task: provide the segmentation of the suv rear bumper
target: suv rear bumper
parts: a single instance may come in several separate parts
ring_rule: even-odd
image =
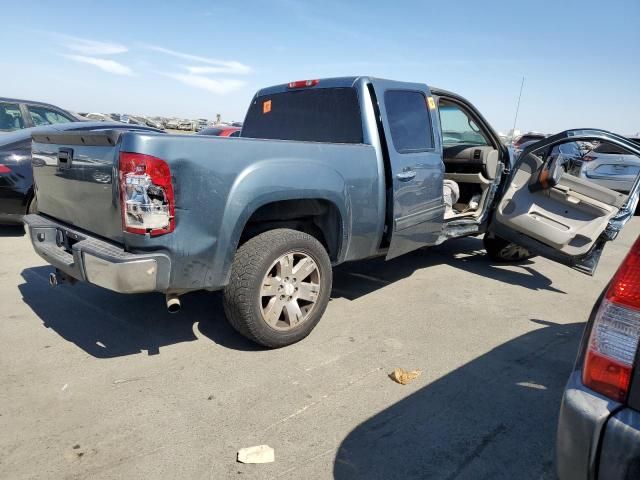
[[[127,252],[120,246],[91,236],[86,233],[38,214],[25,215],[23,220],[29,237],[36,252],[49,263],[71,277],[97,285],[119,293],[138,293],[155,291],[166,292],[169,287],[171,265],[170,258],[165,254],[155,252],[151,253],[137,254]]]
[[[580,371],[576,370],[571,375],[563,396],[558,425],[556,449],[556,464],[558,479],[563,480],[601,478],[630,479],[640,478],[640,413],[625,407],[593,391],[582,384]]]

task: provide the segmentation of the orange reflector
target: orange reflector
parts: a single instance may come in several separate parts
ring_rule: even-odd
[[[267,100],[263,102],[263,114],[269,113],[271,110],[272,106],[272,102],[271,100]]]

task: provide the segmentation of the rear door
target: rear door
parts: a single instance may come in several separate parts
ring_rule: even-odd
[[[526,148],[517,160],[489,227],[490,232],[527,248],[532,252],[589,274],[594,273],[601,253],[606,242],[614,240],[621,229],[634,213],[638,201],[639,179],[636,178],[629,194],[615,191],[574,173],[571,165],[582,160],[575,155],[581,155],[585,144],[608,144],[616,146],[628,153],[640,157],[640,146],[620,136],[601,130],[570,130],[547,138]]]
[[[392,234],[386,259],[393,258],[426,245],[435,243],[442,230],[444,214],[443,189],[444,167],[442,159],[442,148],[439,136],[439,121],[436,114],[435,105],[427,85],[411,84],[382,80],[373,80],[373,85],[381,115],[388,153],[391,178],[388,187],[392,189],[389,208],[392,212]]]

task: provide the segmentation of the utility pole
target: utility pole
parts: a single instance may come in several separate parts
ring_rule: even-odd
[[[522,93],[525,79],[523,75],[522,79],[519,95],[518,97],[516,109],[513,127],[511,134],[512,136],[512,143],[513,141],[513,136],[516,128],[517,120]]]

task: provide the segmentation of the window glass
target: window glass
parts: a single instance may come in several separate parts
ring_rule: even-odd
[[[45,107],[35,106],[28,106],[29,111],[34,125],[36,126],[71,122],[73,120],[54,110],[49,109]]]
[[[457,105],[441,101],[439,107],[439,111],[443,140],[443,145],[467,144],[480,145],[489,145],[489,143],[483,135],[475,122]]]
[[[419,92],[396,90],[385,91],[385,106],[393,143],[396,150],[400,153],[406,153],[414,151],[420,151],[433,148],[433,139],[430,115],[427,107],[426,100],[423,94]]]
[[[240,137],[322,142],[335,143],[363,143],[362,123],[356,89],[349,88],[324,88],[293,90],[287,92],[265,95],[255,99],[250,106]]]
[[[25,128],[20,109],[18,104],[6,103],[0,103],[0,131],[11,131]]]

